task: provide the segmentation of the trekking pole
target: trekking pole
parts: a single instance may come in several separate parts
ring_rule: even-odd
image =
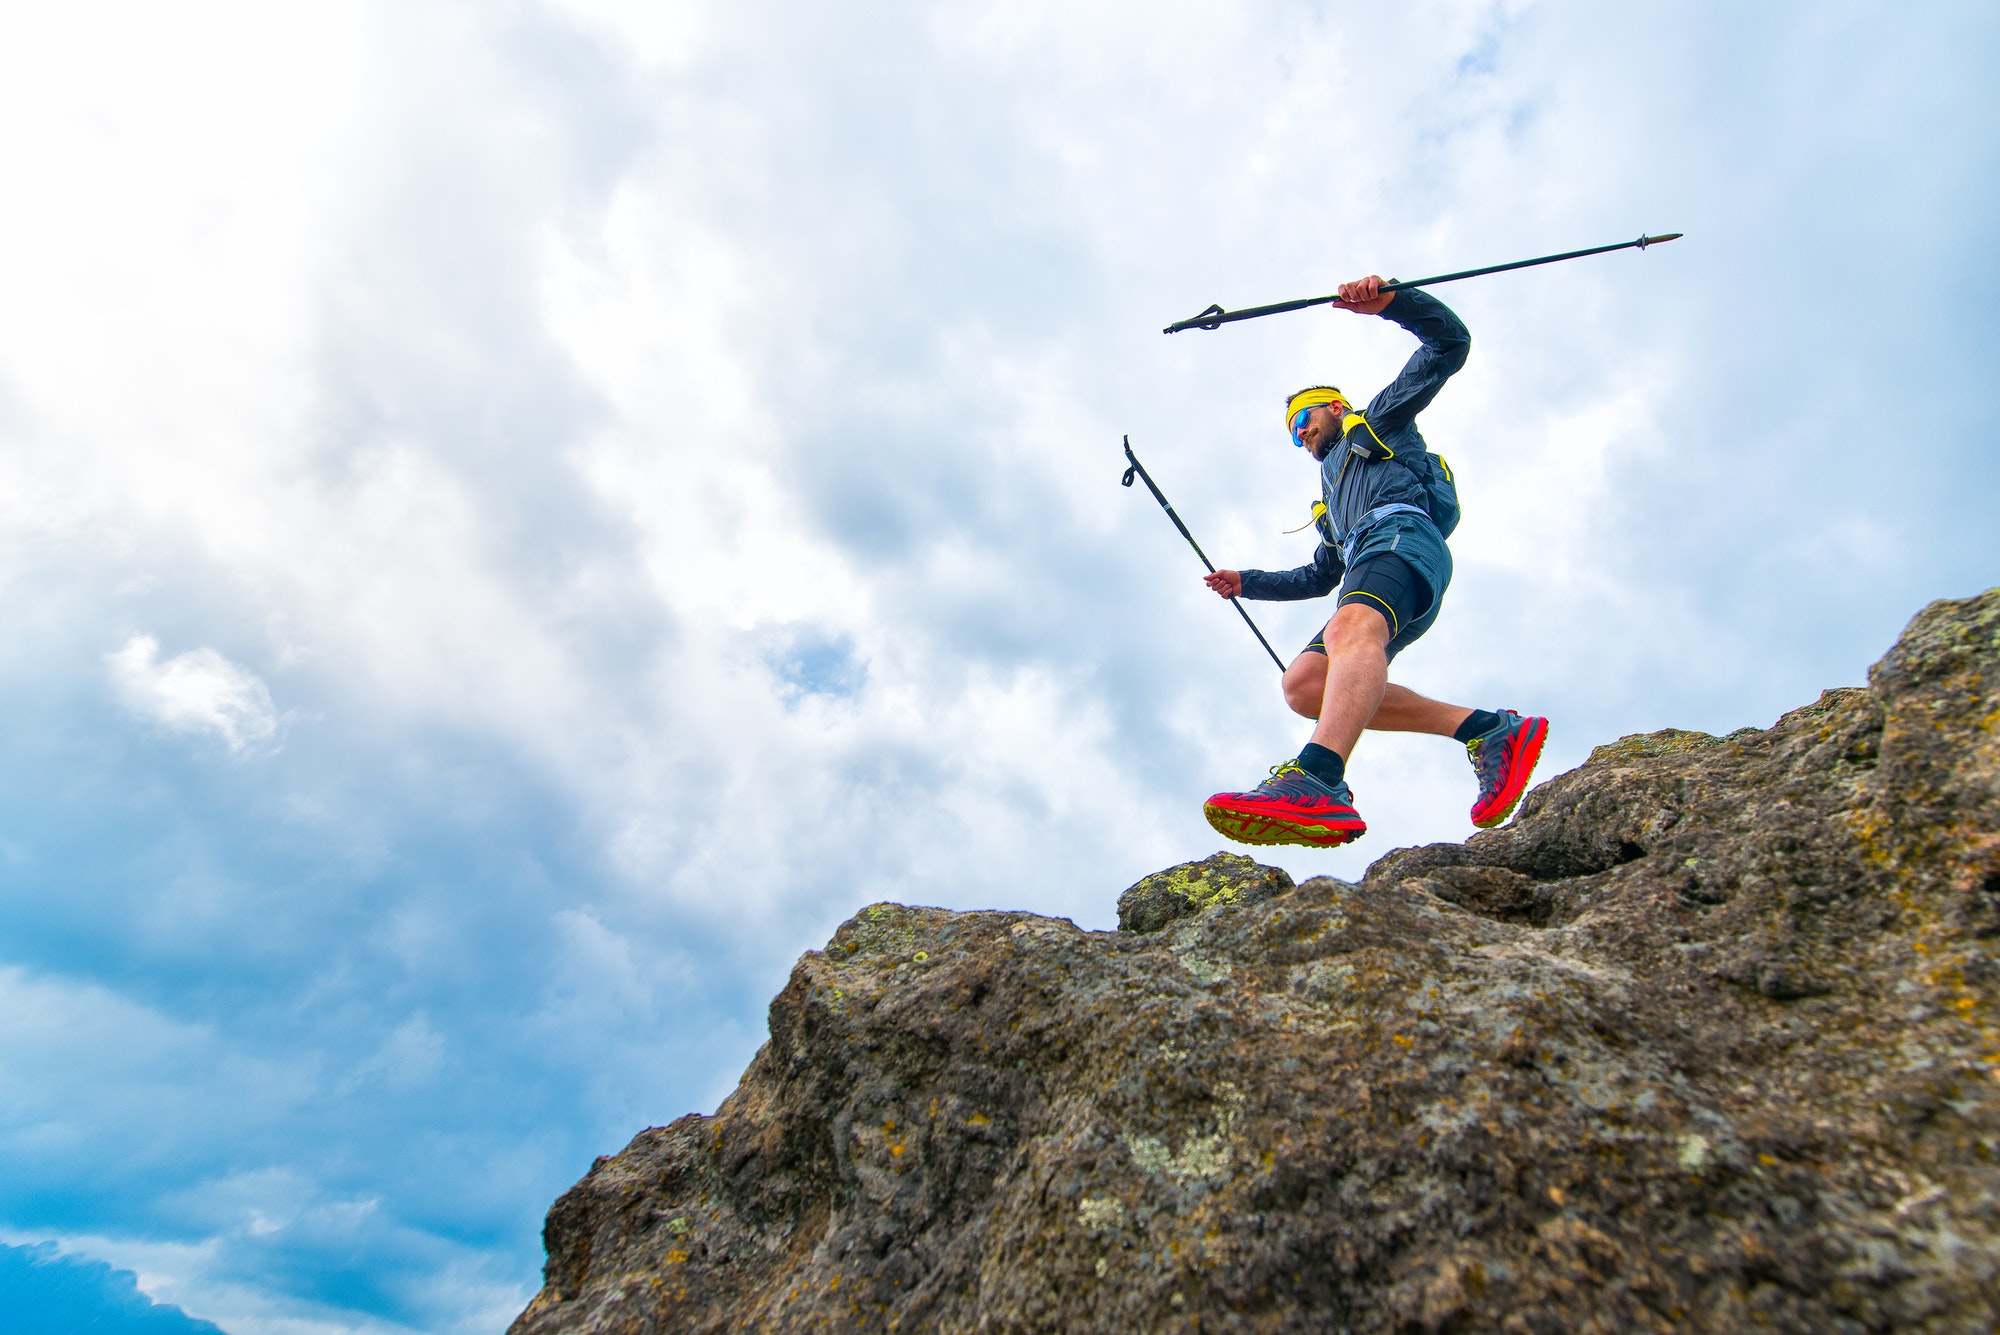
[[[1216,570],[1170,503],[1133,453],[1127,435],[1124,439],[1124,452],[1130,463],[1121,480],[1121,485],[1128,488],[1132,485],[1135,474],[1142,479],[1158,503],[1210,572],[1215,574]],[[1269,644],[1236,597],[1232,596],[1228,600],[1236,609],[1282,673],[1286,666]]]
[[[1378,291],[1383,294],[1631,248],[1641,249],[1680,238],[1684,234],[1675,233],[1656,236],[1642,236],[1636,240],[1402,282],[1394,281],[1382,284]],[[1193,328],[1213,330],[1224,324],[1341,301],[1338,294],[1302,299],[1226,312],[1218,305],[1212,305],[1195,316],[1167,326],[1162,333],[1171,334]]]

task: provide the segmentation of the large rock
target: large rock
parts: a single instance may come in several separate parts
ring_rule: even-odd
[[[1296,888],[1291,876],[1281,869],[1261,865],[1245,855],[1218,852],[1199,862],[1187,863],[1146,877],[1122,893],[1118,902],[1119,930],[1142,933],[1153,932],[1176,920],[1223,903],[1245,906]]]
[[[1189,865],[1135,886],[1117,934],[1033,916],[874,905],[801,960],[770,1012],[771,1037],[720,1111],[643,1132],[560,1199],[548,1215],[546,1286],[514,1325],[515,1334],[620,1331],[1985,1331],[2000,1322],[2000,591],[1925,609],[1861,689],[1833,690],[1764,731],[1629,736],[1529,794],[1515,823],[1466,842],[1390,852],[1356,885],[1319,877],[1297,885],[1235,857]]]

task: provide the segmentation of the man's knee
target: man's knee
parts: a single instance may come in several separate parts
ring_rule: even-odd
[[[1283,691],[1288,705],[1293,711],[1309,719],[1316,719],[1320,714],[1324,696],[1327,662],[1327,655],[1317,652],[1307,651],[1301,653],[1286,670],[1282,682]]]
[[[1325,637],[1330,652],[1350,650],[1366,644],[1385,650],[1392,636],[1390,615],[1364,599],[1357,598],[1341,605],[1329,623]]]

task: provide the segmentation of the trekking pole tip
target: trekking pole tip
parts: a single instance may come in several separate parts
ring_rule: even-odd
[[[1681,238],[1685,234],[1679,233],[1651,236],[1642,236],[1636,244],[1638,248],[1642,250],[1651,244],[1658,244]]]

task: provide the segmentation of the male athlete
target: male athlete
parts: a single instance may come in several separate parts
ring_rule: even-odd
[[[1284,412],[1292,440],[1319,460],[1323,502],[1313,508],[1322,541],[1310,565],[1284,572],[1219,570],[1204,579],[1222,597],[1291,601],[1324,595],[1340,584],[1336,612],[1284,673],[1283,690],[1291,709],[1318,724],[1297,758],[1273,767],[1270,778],[1251,791],[1217,793],[1205,802],[1205,816],[1218,831],[1243,843],[1338,846],[1366,833],[1345,778],[1346,763],[1363,729],[1432,733],[1465,743],[1480,785],[1470,818],[1480,827],[1498,826],[1518,804],[1547,737],[1547,719],[1448,705],[1387,682],[1388,662],[1434,624],[1453,565],[1445,541],[1459,515],[1455,486],[1444,460],[1430,453],[1413,420],[1466,360],[1470,336],[1459,318],[1439,300],[1415,288],[1380,295],[1381,278],[1372,276],[1340,286],[1338,309],[1390,319],[1416,335],[1422,344],[1393,382],[1358,412],[1339,389],[1318,385],[1291,395]]]

